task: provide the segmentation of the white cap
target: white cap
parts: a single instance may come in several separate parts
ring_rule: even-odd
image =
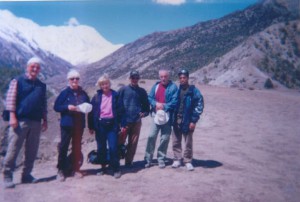
[[[36,63],[40,65],[42,64],[42,60],[40,58],[36,57],[33,57],[29,59],[27,63],[27,67],[28,66],[31,64]]]
[[[79,104],[81,105],[77,105],[77,111],[79,111],[83,113],[87,113],[91,112],[92,108],[92,105],[88,103],[84,102],[86,103]]]
[[[154,120],[154,122],[158,125],[162,125],[166,124],[169,120],[169,113],[162,110],[158,110],[155,115]]]

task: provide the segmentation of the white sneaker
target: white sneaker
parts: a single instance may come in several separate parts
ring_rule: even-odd
[[[172,168],[177,168],[181,166],[181,165],[180,161],[176,160],[175,160],[172,165]]]
[[[193,165],[191,163],[187,163],[185,164],[188,171],[193,171],[194,169]]]

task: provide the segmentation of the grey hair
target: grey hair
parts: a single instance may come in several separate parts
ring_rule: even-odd
[[[67,79],[74,78],[75,77],[80,78],[80,74],[77,70],[73,69],[71,69],[67,74]]]
[[[42,64],[42,60],[40,58],[36,57],[33,57],[29,59],[27,63],[27,66],[31,65],[29,64],[34,64],[35,63],[41,65]]]
[[[159,72],[159,76],[162,72],[166,72],[169,76],[170,75],[170,71],[165,69],[160,69]]]

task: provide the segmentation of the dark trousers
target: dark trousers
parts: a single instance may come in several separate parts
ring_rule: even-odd
[[[59,150],[58,163],[57,168],[60,170],[65,171],[68,169],[69,165],[68,166],[69,163],[67,158],[69,145],[71,140],[72,140],[72,168],[73,171],[79,171],[81,164],[80,165],[81,157],[81,143],[83,131],[83,128],[67,127],[61,127],[61,141],[59,145]]]
[[[120,141],[120,144],[125,144],[126,140],[127,136],[128,138],[127,151],[125,157],[125,163],[130,164],[133,162],[134,156],[136,152],[137,147],[140,133],[141,125],[142,127],[142,121],[134,123],[129,123],[127,127],[127,132],[126,136],[122,137],[122,140],[118,140]]]
[[[99,120],[98,126],[98,130],[96,130],[96,137],[98,154],[100,159],[100,163],[103,165],[109,163],[112,168],[114,171],[118,171],[120,166],[118,152],[118,135],[116,131],[115,130],[114,123],[101,123]],[[107,143],[108,145],[108,150],[107,147]],[[107,151],[109,152],[107,155]]]

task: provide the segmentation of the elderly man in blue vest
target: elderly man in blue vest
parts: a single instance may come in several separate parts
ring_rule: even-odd
[[[9,112],[9,123],[10,127],[9,132],[9,140],[7,152],[4,161],[4,167],[3,171],[4,179],[4,188],[14,188],[15,186],[13,179],[13,174],[16,159],[24,142],[25,142],[25,159],[21,181],[23,183],[33,183],[38,181],[31,175],[31,173],[38,150],[41,131],[45,131],[47,128],[47,112],[46,89],[46,85],[37,78],[41,67],[41,59],[34,57],[28,60],[25,75],[19,76],[11,81],[8,89],[6,101],[6,108]]]

